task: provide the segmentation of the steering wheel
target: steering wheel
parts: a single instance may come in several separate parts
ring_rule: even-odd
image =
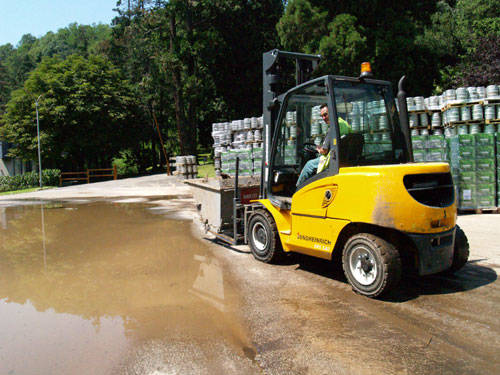
[[[303,145],[303,151],[307,154],[315,154],[319,151],[317,151],[317,146],[315,143],[309,142],[305,142]]]

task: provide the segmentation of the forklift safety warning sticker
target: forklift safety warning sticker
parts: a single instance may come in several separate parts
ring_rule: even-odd
[[[303,235],[299,233],[297,233],[297,239],[306,241],[318,243],[326,245],[331,245],[331,241],[328,240],[306,235]]]

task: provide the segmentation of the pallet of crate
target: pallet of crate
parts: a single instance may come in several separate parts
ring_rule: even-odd
[[[457,187],[459,212],[484,213],[489,212],[498,213],[499,202],[498,199],[499,184],[498,171],[499,160],[498,149],[498,134],[488,133],[479,133],[475,134],[462,134],[449,138],[448,143],[450,159],[450,164],[455,183]]]

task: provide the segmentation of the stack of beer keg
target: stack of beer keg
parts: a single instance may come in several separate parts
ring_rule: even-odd
[[[175,174],[182,179],[193,179],[197,177],[198,169],[196,162],[196,157],[193,155],[189,155],[185,156],[177,156],[176,159],[176,165],[175,163],[176,170]]]
[[[252,117],[237,120],[233,120],[229,122],[217,123],[212,124],[212,136],[214,139],[214,155],[215,173],[218,177],[222,173],[233,175],[235,174],[235,161],[237,156],[240,160],[240,175],[245,176],[252,175],[260,173],[260,165],[262,157],[263,117]]]

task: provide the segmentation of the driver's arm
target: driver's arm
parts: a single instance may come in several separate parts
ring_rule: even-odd
[[[329,134],[330,129],[328,129],[327,136],[326,134],[325,138],[320,146],[317,146],[317,150],[320,154],[324,155],[328,154],[330,146],[330,132]]]
[[[317,146],[316,148],[318,153],[323,154],[321,155],[325,155],[327,154],[329,150],[320,146]]]

